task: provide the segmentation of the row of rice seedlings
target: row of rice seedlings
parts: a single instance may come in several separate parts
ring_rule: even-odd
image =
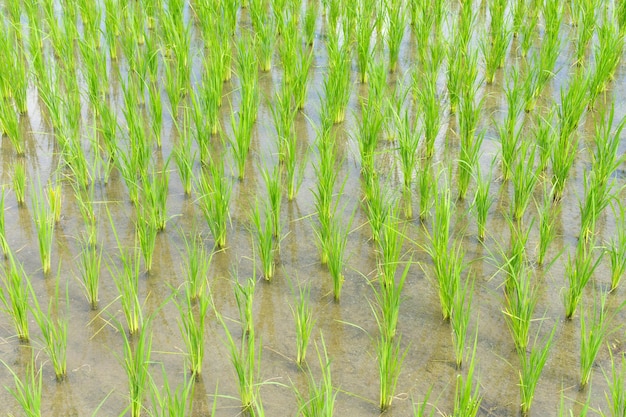
[[[130,338],[122,329],[123,339],[123,358],[120,358],[128,379],[129,391],[130,411],[132,417],[139,417],[144,408],[143,403],[149,387],[150,378],[149,367],[151,362],[152,346],[152,329],[147,321],[146,324],[138,333],[136,338]]]
[[[35,356],[33,355],[28,363],[26,367],[26,375],[22,378],[16,374],[14,370],[9,367],[4,360],[0,360],[7,369],[13,378],[15,388],[6,387],[10,394],[18,403],[27,417],[41,417],[42,411],[43,374],[42,367],[37,368],[35,365]]]
[[[615,317],[623,307],[623,302],[618,308],[612,312],[607,311],[607,294],[605,293],[598,295],[594,291],[594,303],[586,311],[582,311],[580,317],[580,333],[581,337],[580,354],[580,386],[585,387],[590,383],[592,371],[595,361],[600,349],[611,334],[618,330],[618,328],[611,328]]]
[[[329,358],[323,335],[321,335],[321,349],[316,343],[315,346],[321,370],[321,379],[317,382],[309,369],[307,377],[308,388],[306,393],[301,393],[294,385],[294,390],[298,406],[298,412],[304,417],[332,417],[334,413],[336,397],[339,390],[333,386],[331,370],[331,361]]]
[[[217,161],[214,161],[208,165],[207,169],[202,171],[196,183],[197,190],[199,197],[199,204],[209,228],[213,236],[216,247],[220,249],[226,247],[227,229],[227,223],[229,220],[229,208],[231,192],[232,187],[229,180],[224,176],[224,162],[221,158]]]
[[[619,28],[618,24],[615,20],[615,14],[610,12],[608,8],[604,8],[602,22],[598,28],[597,35],[598,41],[594,48],[594,58],[595,64],[594,69],[590,76],[589,85],[589,106],[593,108],[598,96],[607,90],[609,84],[613,79],[616,71],[619,65],[624,48],[624,32]]]
[[[611,292],[614,292],[617,288],[626,270],[626,205],[618,201],[617,206],[614,210],[616,213],[616,234],[613,236],[608,245],[607,255],[609,258],[611,270]]]
[[[506,55],[508,49],[512,34],[509,28],[505,13],[507,2],[504,0],[489,0],[489,8],[491,17],[490,24],[490,31],[485,33],[485,37],[482,41],[481,46],[485,62],[485,83],[492,84],[495,78],[496,71],[504,66]]]
[[[547,361],[549,353],[553,343],[553,338],[557,327],[555,324],[549,334],[545,336],[544,340],[541,342],[543,346],[538,346],[538,341],[539,331],[528,354],[524,351],[517,352],[520,359],[520,372],[519,370],[520,381],[521,409],[522,415],[528,415],[531,407],[538,382],[544,367]]]
[[[30,284],[28,285],[30,290],[32,299],[31,310],[33,316],[41,331],[45,351],[50,359],[54,368],[56,380],[61,381],[65,379],[67,375],[67,331],[68,325],[69,295],[66,287],[65,302],[66,314],[62,317],[59,308],[59,280],[60,276],[57,276],[54,295],[50,301],[46,312],[41,308],[36,295]]]
[[[570,320],[573,316],[582,297],[583,291],[603,257],[604,251],[599,252],[598,256],[594,256],[595,248],[595,242],[593,238],[587,240],[579,238],[574,255],[568,253],[568,260],[565,266],[567,280],[569,285],[564,293],[565,317]]]
[[[296,332],[296,364],[301,367],[305,364],[308,347],[312,332],[316,322],[310,302],[310,284],[305,284],[298,287],[299,294],[295,307],[291,306],[292,313],[294,317]]]
[[[0,286],[0,300],[4,306],[4,310],[11,319],[19,340],[23,342],[29,341],[29,320],[28,313],[30,309],[29,304],[29,280],[23,268],[23,266],[15,257],[12,251],[9,250],[5,255],[8,259],[8,265],[2,264],[2,278],[3,288]]]
[[[279,250],[279,238],[274,239],[273,233],[274,227],[273,223],[274,218],[271,213],[270,203],[267,200],[263,205],[262,210],[257,200],[252,212],[251,217],[251,221],[253,228],[253,233],[261,262],[264,280],[271,281],[274,276],[276,263],[275,256]],[[263,210],[263,217],[264,221],[262,221],[261,211]]]
[[[199,284],[199,288],[190,281],[185,282],[183,300],[179,301],[175,298],[175,303],[180,314],[179,325],[182,338],[187,348],[187,352],[186,356],[189,370],[193,378],[198,378],[202,372],[202,367],[205,350],[205,342],[204,338],[206,317],[210,303],[210,296],[205,288],[206,282],[206,277]],[[195,312],[194,305],[194,300],[197,304],[197,312]]]

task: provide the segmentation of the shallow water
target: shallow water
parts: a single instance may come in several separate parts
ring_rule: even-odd
[[[322,334],[332,365],[333,384],[338,391],[335,415],[378,416],[378,374],[375,345],[378,330],[371,306],[376,275],[376,254],[365,212],[360,208],[363,191],[355,129],[359,115],[358,98],[367,88],[355,82],[346,121],[336,127],[341,165],[338,182],[346,181],[339,199],[346,223],[351,219],[344,284],[340,302],[333,301],[332,282],[327,268],[320,264],[312,226],[316,218],[312,190],[317,181],[311,162],[316,159],[315,132],[308,119],[319,122],[319,103],[326,66],[326,54],[322,39],[325,28],[321,14],[318,18],[318,35],[307,104],[296,120],[301,157],[312,147],[300,192],[293,201],[283,200],[281,215],[283,229],[277,274],[270,284],[258,278],[254,302],[255,331],[262,346],[260,395],[267,415],[297,415],[297,406],[292,386],[306,389],[306,374],[295,365],[295,330],[292,313],[298,285],[309,284],[316,323],[307,361],[317,379],[320,373],[314,345],[320,346]],[[68,379],[58,383],[41,345],[39,331],[31,319],[31,344],[19,343],[7,314],[0,314],[0,358],[20,376],[34,353],[43,373],[43,408],[56,416],[87,416],[99,407],[98,416],[124,415],[128,402],[127,380],[122,364],[122,336],[116,323],[124,321],[110,269],[103,265],[100,286],[100,310],[91,311],[82,291],[77,262],[83,225],[70,183],[63,183],[63,218],[55,230],[53,272],[59,264],[60,289],[68,291]],[[555,415],[563,394],[565,407],[576,411],[590,393],[592,410],[607,409],[604,396],[607,386],[603,373],[610,370],[609,348],[601,348],[588,390],[579,391],[580,307],[573,321],[565,320],[561,295],[566,284],[565,263],[578,238],[579,213],[578,200],[583,194],[583,172],[589,167],[595,114],[587,114],[580,126],[580,151],[568,182],[557,227],[559,235],[549,249],[549,259],[564,252],[548,271],[537,266],[534,276],[539,296],[533,330],[543,336],[556,325],[554,345],[539,383],[531,411],[534,416]],[[499,180],[499,167],[494,167],[491,192],[495,199],[488,221],[489,236],[483,244],[476,237],[476,224],[469,210],[473,187],[466,201],[457,201],[453,222],[455,232],[465,232],[464,249],[475,281],[470,332],[477,335],[476,360],[482,405],[479,416],[510,416],[519,414],[518,359],[502,313],[502,275],[489,257],[500,246],[506,247],[510,232],[505,217],[512,199],[512,186]],[[404,289],[398,329],[406,354],[389,416],[409,416],[413,401],[421,401],[431,389],[430,401],[442,415],[452,413],[456,380],[450,325],[442,320],[429,257],[419,246],[427,243],[423,224],[408,220],[403,260],[413,260]],[[158,385],[164,369],[172,387],[185,380],[185,347],[180,336],[178,311],[171,299],[172,291],[184,283],[182,233],[200,230],[208,247],[214,243],[194,195],[186,198],[176,170],[170,164],[167,229],[158,235],[152,273],[140,275],[140,292],[144,317],[152,316],[153,347],[151,373]],[[237,305],[232,291],[236,273],[241,283],[252,275],[256,265],[250,230],[250,208],[256,198],[266,196],[261,167],[277,164],[273,125],[268,103],[262,98],[244,181],[238,181],[228,161],[227,174],[233,184],[227,249],[214,254],[208,279],[216,309],[224,316],[235,337],[239,338]],[[192,416],[208,415],[216,401],[216,416],[241,415],[234,371],[231,365],[224,331],[213,312],[209,314],[205,341],[206,353],[202,376],[194,383]],[[135,213],[120,173],[114,168],[109,182],[95,181],[94,188],[99,235],[107,263],[118,262],[118,248],[107,217],[108,208],[124,247],[134,245],[133,220]],[[55,295],[55,278],[42,275],[30,200],[25,207],[17,207],[14,193],[7,189],[5,214],[8,242],[25,268],[42,307]],[[30,87],[28,114],[20,120],[27,144],[26,164],[30,187],[54,177],[59,155],[34,87]],[[486,174],[500,146],[491,118],[500,119],[506,111],[502,90],[504,79],[501,69],[493,86],[480,87],[484,101],[482,127],[486,133],[480,156],[481,169]],[[442,127],[434,160],[442,166],[458,157],[455,115],[442,114]],[[559,88],[567,82],[571,59],[570,24],[563,23],[563,38],[568,41],[557,64],[561,69],[537,108],[559,98]],[[385,184],[396,189],[402,176],[391,151],[381,153],[375,162]],[[163,148],[152,152],[155,162],[167,160],[178,138],[170,116],[164,111]],[[0,182],[9,187],[16,158],[5,136],[0,149]],[[272,97],[283,76],[276,53],[273,70],[259,77],[262,96]],[[605,290],[609,284],[609,263],[605,257],[585,292],[584,305],[591,304],[592,286]],[[401,79],[411,66],[415,40],[406,28],[397,78]],[[229,103],[238,108],[237,79],[224,85],[223,125],[230,130]],[[614,235],[617,226],[613,213],[607,209],[598,226],[597,243],[602,244]],[[612,334],[607,342],[615,358],[626,351],[624,329]],[[5,389],[0,393],[5,415],[20,414],[18,404]],[[623,65],[609,91],[609,97],[626,87]],[[121,114],[122,95],[119,83],[112,82],[111,97]],[[624,284],[608,300],[613,310],[626,298]],[[527,248],[533,260],[538,236],[537,227],[533,224]],[[626,114],[624,99],[616,98],[616,119]],[[1,371],[0,382],[9,389],[14,382],[9,372]],[[438,82],[443,105],[447,105],[444,74]],[[523,220],[529,226],[536,211],[532,202]],[[617,189],[626,183],[624,175],[615,175]],[[83,112],[83,129],[90,126],[88,111]],[[193,74],[201,72],[200,59],[194,61]],[[507,61],[509,66],[518,60],[512,50]],[[626,316],[622,310],[614,320],[621,324]],[[381,141],[381,148],[392,149],[395,144]],[[242,25],[249,21],[245,10],[240,17]],[[542,186],[538,186],[534,195],[540,202]],[[417,190],[414,196],[414,211],[419,207]],[[626,141],[621,140],[620,153],[626,151]],[[481,10],[480,26],[488,16]]]

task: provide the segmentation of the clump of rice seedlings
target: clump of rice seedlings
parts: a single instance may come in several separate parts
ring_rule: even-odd
[[[333,387],[331,369],[331,361],[329,358],[323,336],[321,334],[321,349],[315,345],[321,370],[321,379],[317,382],[309,369],[307,381],[308,383],[308,389],[307,393],[303,394],[294,386],[294,390],[299,410],[303,417],[333,417],[335,402],[338,389]]]
[[[594,294],[594,305],[588,309],[592,311],[581,312],[580,319],[580,332],[581,336],[580,357],[580,386],[585,387],[590,382],[593,365],[600,349],[610,334],[617,330],[609,328],[616,314],[623,307],[623,303],[616,311],[609,315],[606,304],[607,298],[607,294],[605,293],[600,295],[598,301],[598,296]]]
[[[19,206],[24,206],[25,204],[26,185],[27,181],[26,176],[26,171],[24,161],[17,161],[14,165],[14,170],[12,178],[12,184],[16,199]]]
[[[485,177],[480,169],[476,169],[475,179],[477,188],[472,205],[473,210],[476,215],[476,220],[478,231],[478,239],[482,241],[486,238],[486,226],[489,212],[494,200],[490,193],[491,177],[492,175],[490,170],[488,175]]]
[[[439,133],[441,126],[441,104],[437,95],[437,79],[439,75],[438,66],[433,65],[429,70],[425,71],[421,76],[416,76],[413,82],[414,86],[419,84],[418,93],[418,101],[423,112],[422,118],[425,152],[425,157],[430,158],[434,155],[435,145],[435,141]]]
[[[289,156],[288,147],[292,141],[295,142],[295,120],[297,111],[292,104],[291,92],[287,84],[283,83],[280,90],[276,91],[274,100],[270,104],[270,108],[277,136],[277,141],[278,157],[280,162],[285,162]]]
[[[376,245],[381,241],[384,227],[390,214],[391,207],[395,206],[394,198],[390,195],[389,190],[385,187],[381,186],[380,181],[375,173],[370,177],[366,177],[365,182],[365,198],[363,203],[370,227],[373,241]]]
[[[18,262],[10,250],[6,255],[8,258],[8,265],[2,265],[3,272],[2,277],[3,288],[0,287],[0,299],[4,307],[4,311],[8,314],[12,321],[16,331],[19,340],[25,342],[29,341],[29,320],[28,316],[29,306],[29,288],[28,279],[21,263]]]
[[[207,256],[201,234],[196,232],[192,236],[188,237],[183,234],[183,239],[185,243],[184,263],[186,290],[189,294],[192,302],[204,296],[204,291],[206,287],[206,281],[213,255],[213,253]]]
[[[196,378],[201,375],[204,355],[205,351],[204,346],[205,323],[208,310],[210,303],[210,296],[205,293],[206,280],[201,280],[203,281],[199,284],[200,288],[194,288],[191,282],[186,282],[184,293],[184,301],[175,301],[177,309],[179,310],[180,316],[179,324],[181,335],[187,349],[187,355],[188,367],[192,377]],[[195,312],[194,305],[195,300],[197,307],[197,312]],[[199,291],[200,295],[196,295]]]
[[[333,293],[335,301],[339,302],[341,294],[341,290],[345,279],[343,271],[345,264],[344,260],[350,224],[344,225],[340,216],[336,215],[331,219],[329,233],[326,241],[320,244],[326,246],[327,264],[333,283]]]
[[[482,401],[482,397],[479,392],[479,382],[477,377],[475,382],[474,377],[476,362],[477,333],[475,334],[474,343],[472,351],[469,358],[469,364],[464,376],[461,372],[457,374],[453,416],[475,417],[478,413]]]
[[[545,172],[551,159],[556,140],[556,132],[554,128],[554,112],[550,111],[548,115],[544,117],[539,117],[537,123],[533,129],[533,134],[538,148],[539,160],[537,170],[538,173]]]
[[[364,176],[372,176],[375,170],[374,163],[374,157],[383,127],[385,115],[383,109],[384,105],[383,98],[386,91],[386,70],[384,64],[371,63],[369,74],[369,86],[367,99],[361,100],[361,115],[360,122],[357,128],[359,150],[361,161],[361,171]]]
[[[311,46],[314,44],[316,25],[318,15],[319,11],[319,3],[315,1],[307,2],[304,18],[303,25],[303,38],[307,46]]]
[[[263,207],[264,218],[264,222],[262,221],[261,210],[258,200],[252,212],[251,219],[253,227],[253,232],[258,250],[263,272],[263,276],[267,281],[271,281],[274,276],[275,270],[275,254],[277,250],[278,241],[273,238],[274,227],[272,223],[273,219],[269,202],[266,202]]]
[[[148,108],[151,120],[150,121],[150,125],[152,129],[152,133],[156,141],[157,147],[161,149],[162,142],[161,138],[163,114],[161,92],[160,84],[154,81],[148,83],[148,91],[149,93]]]
[[[460,98],[459,123],[460,153],[458,167],[459,172],[458,182],[459,198],[464,199],[468,189],[470,180],[478,159],[478,155],[484,136],[484,132],[476,134],[481,115],[483,101],[482,99],[477,102],[476,97],[478,87],[476,83],[477,71],[477,55],[473,53],[467,57],[464,79],[466,84],[461,90]]]
[[[257,41],[256,40],[259,67],[262,72],[269,72],[272,67],[272,58],[277,35],[276,30],[277,30],[273,20],[270,14],[267,14],[262,17],[258,24],[254,25],[256,33]]]
[[[610,378],[603,370],[608,386],[608,393],[605,394],[609,410],[610,410],[611,416],[622,416],[626,414],[626,356],[623,352],[621,355],[621,360],[619,364],[613,354],[612,350],[609,351],[611,362],[611,373]]]
[[[511,179],[514,162],[518,147],[521,142],[521,138],[522,128],[518,122],[519,117],[523,111],[523,105],[519,71],[515,68],[509,74],[505,89],[505,94],[507,106],[507,114],[502,124],[498,124],[497,129],[499,134],[501,145],[500,152],[503,181]]]
[[[221,314],[215,309],[215,313],[225,332],[227,340],[227,343],[231,358],[231,362],[235,371],[240,398],[241,405],[244,410],[249,410],[255,402],[258,395],[258,390],[257,381],[260,375],[260,367],[262,348],[262,344],[256,341],[253,330],[249,333],[242,337],[238,345],[227,326]]]
[[[386,6],[386,13],[388,26],[387,41],[387,45],[389,53],[389,70],[394,73],[397,69],[400,47],[404,35],[406,24],[406,14],[401,0],[390,0],[385,2]]]
[[[4,97],[0,97],[0,138],[2,134],[7,136],[11,143],[15,151],[18,156],[24,156],[24,139],[19,128],[19,121],[18,116],[11,103]]]
[[[296,358],[296,362],[298,366],[303,366],[306,360],[306,355],[311,334],[316,322],[310,302],[310,284],[306,284],[299,287],[299,296],[295,307],[291,306],[292,313],[294,317],[296,332],[296,349],[297,353]]]
[[[516,350],[519,354],[525,354],[529,341],[530,331],[530,327],[535,309],[538,300],[537,288],[533,281],[532,271],[527,267],[522,267],[519,271],[508,277],[509,284],[507,289],[504,293],[504,307],[502,311],[506,322],[514,342]],[[506,262],[516,262],[515,259],[510,259]]]
[[[417,174],[420,204],[420,210],[419,217],[421,222],[424,222],[427,218],[434,203],[433,194],[436,190],[435,183],[435,176],[431,160],[424,158],[423,157],[418,165],[418,170]]]
[[[54,296],[50,301],[47,311],[42,310],[37,299],[35,292],[29,284],[32,298],[31,311],[41,331],[44,348],[53,365],[57,381],[61,381],[65,379],[67,375],[67,330],[68,322],[67,311],[69,308],[69,298],[66,287],[66,312],[64,317],[61,317],[58,304],[59,296],[59,280],[60,276],[57,277]]]
[[[49,273],[51,266],[51,255],[54,238],[54,230],[55,222],[54,215],[43,194],[40,186],[33,193],[31,200],[33,205],[33,218],[37,231],[37,235],[41,262],[44,275]]]
[[[179,130],[179,139],[174,146],[173,153],[174,161],[177,167],[179,176],[186,196],[190,196],[192,191],[194,175],[193,171],[197,152],[192,149],[192,143],[191,136],[189,132],[188,115],[188,111],[184,110],[184,115],[183,125]]]
[[[487,84],[492,84],[495,78],[496,71],[503,67],[506,54],[510,41],[511,35],[511,31],[508,27],[505,15],[506,5],[507,2],[502,0],[489,0],[489,6],[491,18],[489,33],[486,33],[481,46],[485,62],[485,80]]]
[[[227,223],[229,219],[229,208],[231,192],[231,185],[229,180],[225,177],[224,172],[223,159],[217,161],[213,161],[206,169],[202,171],[197,182],[199,201],[200,206],[213,237],[217,248],[224,248],[226,245],[227,229]]]
[[[198,89],[202,112],[205,116],[209,132],[214,135],[218,133],[220,125],[219,118],[219,110],[222,104],[223,81],[219,75],[220,73],[219,62],[215,58],[213,53],[206,52],[203,61],[204,70],[202,74],[202,81]],[[202,150],[201,142],[208,138],[200,137],[198,140],[198,145]]]
[[[92,310],[97,310],[99,301],[99,282],[102,259],[103,247],[99,249],[95,245],[91,243],[89,238],[86,238],[83,243],[81,252],[79,256],[79,274],[85,290],[85,294]]]
[[[511,169],[513,189],[513,202],[511,212],[513,220],[521,221],[532,197],[536,185],[538,181],[538,177],[535,173],[535,158],[537,145],[533,142],[524,140],[520,143],[519,148]]]
[[[331,31],[327,40],[328,60],[329,64],[328,71],[323,81],[324,101],[323,106],[328,106],[328,112],[330,119],[336,124],[344,121],[346,108],[350,97],[352,87],[350,74],[351,56],[349,52],[350,42],[345,42],[340,46],[338,33]]]
[[[0,247],[5,258],[9,255],[10,248],[6,239],[5,216],[4,211],[5,213],[5,187],[1,185],[0,190]]]
[[[379,368],[379,406],[381,413],[390,408],[394,397],[399,376],[402,368],[402,364],[408,349],[401,353],[400,345],[401,341],[401,337],[390,338],[381,333],[378,339],[377,346],[377,356]]]
[[[392,207],[387,214],[382,220],[377,242],[378,246],[378,258],[379,278],[381,286],[387,288],[395,285],[395,276],[396,270],[400,262],[404,240],[405,232],[401,226],[397,214],[397,208]]]
[[[538,333],[536,336],[530,351],[528,354],[525,352],[519,352],[520,360],[520,369],[519,373],[520,379],[521,409],[522,415],[528,415],[532,404],[536,388],[538,382],[548,357],[549,352],[552,345],[554,335],[556,330],[556,326],[554,326],[550,334],[546,336],[541,346],[537,346],[538,338]]]
[[[122,365],[127,375],[129,388],[130,409],[132,417],[139,417],[143,408],[143,401],[149,386],[150,377],[149,368],[151,362],[152,346],[152,330],[150,326],[145,326],[139,333],[137,338],[132,340],[124,331],[121,332],[123,336],[123,354]]]
[[[613,13],[610,13],[606,7],[605,12],[602,20],[602,24],[598,27],[597,35],[598,41],[594,48],[595,66],[593,71],[590,76],[589,85],[590,93],[589,102],[589,106],[593,108],[598,96],[607,89],[608,85],[612,80],[621,60],[622,53],[624,48],[624,31],[619,28]]]
[[[74,194],[75,200],[79,209],[85,228],[83,235],[83,239],[87,245],[95,246],[97,241],[97,216],[94,205],[95,201],[95,186],[92,184],[85,190],[73,183]]]
[[[280,165],[275,165],[271,173],[268,169],[263,169],[262,173],[266,187],[266,192],[268,197],[270,212],[272,218],[271,223],[273,225],[272,234],[274,238],[280,238],[281,232],[281,225],[280,220],[282,197],[282,186],[281,182],[282,170]]]
[[[602,259],[604,252],[601,252],[594,260],[594,242],[593,238],[586,240],[580,238],[577,245],[575,255],[568,254],[568,261],[565,266],[567,279],[569,284],[564,294],[565,313],[566,319],[571,319],[573,316],[582,297],[583,291],[597,267]]]
[[[158,232],[153,219],[154,214],[151,209],[140,206],[137,207],[136,214],[135,227],[136,241],[139,245],[140,250],[143,257],[146,270],[149,274],[152,271],[154,251],[156,247],[156,240]]]
[[[607,254],[609,258],[611,270],[611,292],[614,292],[617,288],[626,270],[626,206],[618,201],[619,212],[616,215],[617,226],[616,227],[616,235],[612,237],[607,250]]]
[[[505,292],[511,291],[517,283],[515,278],[524,273],[524,269],[528,266],[528,258],[526,248],[530,231],[530,227],[526,227],[520,222],[513,221],[510,217],[506,217],[510,228],[510,246],[507,252],[503,254],[502,270],[505,274],[504,288]]]
[[[158,387],[153,378],[150,378],[149,392],[152,409],[150,415],[154,417],[162,417],[179,416],[191,413],[192,407],[194,380],[192,379],[188,380],[185,376],[184,382],[173,391],[170,386],[169,379],[164,369],[162,369],[162,374],[163,384],[162,388]],[[215,415],[214,410],[211,415]]]
[[[539,239],[537,251],[537,264],[543,267],[548,248],[556,236],[556,222],[560,213],[562,206],[553,202],[552,192],[548,187],[544,187],[542,204],[537,206],[539,221]]]
[[[454,348],[455,360],[457,369],[461,368],[464,358],[467,333],[471,311],[471,307],[473,296],[474,280],[468,275],[463,285],[459,282],[458,286],[453,298],[451,307],[450,322],[452,329],[452,339]]]
[[[60,222],[61,217],[62,199],[62,192],[60,183],[53,185],[50,183],[47,188],[47,201],[55,224]]]
[[[391,340],[395,337],[399,315],[399,310],[402,299],[401,295],[410,267],[413,264],[411,259],[406,264],[402,274],[397,283],[394,281],[388,285],[384,286],[381,285],[378,290],[373,286],[376,305],[371,307],[373,311],[378,327],[380,333]]]
[[[398,151],[403,177],[403,187],[402,192],[404,203],[404,214],[407,219],[411,219],[413,215],[412,194],[413,178],[418,160],[417,148],[418,148],[420,136],[419,132],[413,125],[410,120],[408,109],[407,108],[401,116],[393,105],[394,116],[398,134]]]
[[[240,318],[240,322],[242,329],[242,335],[250,337],[254,337],[253,305],[254,295],[256,284],[256,280],[252,277],[248,278],[244,284],[239,283],[237,274],[235,270],[234,277],[236,279],[234,287],[234,293]]]
[[[139,298],[139,281],[141,258],[141,253],[138,247],[134,247],[136,248],[124,251],[121,247],[119,256],[121,264],[119,268],[113,260],[109,262],[108,267],[120,296],[122,311],[128,327],[128,331],[131,335],[139,332],[142,326],[143,320],[141,305]]]
[[[572,11],[573,17],[577,29],[576,50],[576,65],[583,65],[585,61],[585,57],[588,46],[593,36],[596,25],[596,10],[599,8],[599,4],[597,0],[583,0],[576,3],[576,10]]]
[[[153,166],[149,172],[142,175],[142,200],[149,214],[148,218],[150,219],[154,227],[157,231],[161,231],[165,230],[167,222],[167,201],[169,190],[169,171],[168,167],[170,159],[164,165],[158,172]]]
[[[304,49],[298,48],[298,58],[295,64],[293,81],[291,87],[292,92],[296,109],[303,110],[306,103],[308,88],[310,69],[313,62],[313,49]]]
[[[372,38],[372,33],[376,23],[375,8],[372,1],[363,0],[356,3],[356,9],[356,60],[358,71],[359,82],[366,83],[368,78],[368,71],[373,57],[374,49],[371,44]]]
[[[581,217],[580,239],[587,240],[594,236],[596,231],[596,224],[598,219],[602,213],[609,204],[611,198],[609,186],[603,188],[599,186],[595,171],[585,171],[583,179],[584,185],[584,201],[579,202],[580,215]]]
[[[15,399],[22,409],[26,417],[41,417],[42,413],[41,408],[43,372],[40,366],[37,370],[35,366],[35,357],[33,355],[26,368],[26,374],[25,379],[20,378],[2,359],[1,361],[13,377],[15,388],[6,387],[10,394]]]

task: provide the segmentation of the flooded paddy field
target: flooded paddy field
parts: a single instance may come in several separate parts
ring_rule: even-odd
[[[622,415],[626,359],[624,266],[626,262],[626,162],[623,44],[626,2],[597,0],[433,1],[431,7],[404,0],[242,0],[42,1],[5,0],[0,6],[2,44],[11,45],[0,53],[0,185],[2,189],[0,343],[0,415],[108,416],[411,415],[482,416]]]

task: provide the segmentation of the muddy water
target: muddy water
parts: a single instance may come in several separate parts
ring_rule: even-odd
[[[297,415],[297,406],[292,387],[306,388],[306,374],[295,365],[295,329],[291,310],[298,285],[309,284],[316,325],[308,356],[313,375],[320,376],[315,349],[323,336],[332,364],[333,381],[337,394],[336,415],[378,416],[378,374],[375,344],[378,329],[369,303],[375,298],[369,281],[376,279],[376,259],[367,218],[360,206],[363,193],[355,129],[359,115],[358,98],[367,88],[355,83],[346,122],[336,127],[341,164],[339,183],[346,181],[340,199],[346,224],[352,217],[341,302],[333,302],[332,283],[327,268],[320,264],[312,226],[315,216],[312,190],[316,181],[313,168],[315,131],[307,119],[317,122],[327,55],[322,42],[317,40],[308,103],[296,119],[302,159],[312,146],[301,189],[294,201],[283,200],[281,215],[283,231],[277,276],[271,283],[258,281],[254,302],[255,331],[262,346],[260,393],[267,416]],[[68,292],[68,380],[58,383],[40,343],[40,333],[31,319],[32,343],[19,344],[7,314],[0,314],[0,358],[20,376],[33,355],[43,371],[43,415],[84,416],[99,408],[98,416],[124,415],[128,404],[127,381],[122,365],[122,336],[116,323],[124,321],[117,293],[109,268],[102,267],[99,310],[91,312],[82,292],[77,263],[83,226],[70,184],[63,183],[63,217],[55,232],[53,270],[59,265],[60,286]],[[482,416],[510,416],[519,414],[518,361],[502,312],[502,278],[489,255],[500,246],[506,247],[510,233],[504,216],[512,200],[511,184],[501,183],[496,165],[491,191],[495,199],[488,221],[489,236],[484,243],[477,240],[474,218],[468,214],[471,199],[456,202],[454,230],[465,231],[464,247],[475,281],[470,334],[477,334],[476,356]],[[431,402],[442,415],[452,413],[457,374],[452,347],[450,325],[442,320],[428,256],[421,250],[429,223],[409,221],[403,259],[414,259],[404,289],[398,329],[406,355],[389,416],[409,416],[413,404],[432,390]],[[183,283],[184,242],[180,234],[200,230],[209,246],[213,240],[194,197],[185,197],[177,172],[172,169],[169,189],[167,230],[158,235],[153,272],[140,276],[140,293],[145,317],[152,316],[153,347],[151,373],[159,385],[164,371],[173,387],[185,381],[185,349],[179,331],[179,313],[171,299],[172,291]],[[539,383],[531,414],[535,416],[555,415],[562,395],[565,406],[576,412],[589,394],[593,410],[607,409],[604,397],[607,386],[603,373],[610,371],[609,348],[600,349],[589,390],[579,391],[579,314],[571,321],[565,320],[561,295],[565,286],[565,254],[548,271],[537,267],[534,274],[539,296],[533,329],[542,337],[556,325],[554,346]],[[237,310],[232,282],[253,276],[255,263],[249,226],[250,205],[266,193],[259,167],[277,163],[271,112],[262,99],[244,182],[237,181],[227,159],[228,177],[233,184],[227,249],[214,254],[208,278],[215,305],[238,338]],[[194,384],[192,416],[207,416],[215,403],[217,416],[240,415],[237,388],[223,329],[213,314],[208,315],[203,374]],[[12,191],[6,192],[7,239],[28,275],[41,305],[46,305],[55,293],[55,278],[41,274],[31,203],[18,208]],[[107,264],[117,262],[118,247],[105,214],[108,207],[124,246],[133,246],[133,209],[120,173],[115,169],[108,184],[96,180],[94,187],[99,233]],[[583,194],[583,172],[588,169],[595,114],[587,114],[580,127],[581,149],[564,197],[557,227],[560,234],[549,249],[549,258],[571,251],[576,242],[579,221],[578,200]],[[29,189],[41,178],[42,183],[53,177],[60,157],[34,89],[30,89],[28,114],[20,121],[26,140]],[[493,86],[480,87],[484,102],[482,127],[486,133],[480,156],[481,169],[486,173],[500,146],[490,118],[502,118],[505,112],[502,71]],[[444,113],[435,159],[441,166],[459,156],[455,117]],[[559,88],[567,82],[571,55],[566,46],[557,65],[562,68],[541,103],[558,100]],[[9,187],[15,162],[9,139],[2,138],[0,158],[0,182]],[[400,173],[390,152],[381,152],[376,164],[387,183],[397,189]],[[152,151],[155,161],[167,160],[177,139],[169,114],[164,116],[163,149]],[[583,305],[590,304],[592,286],[605,290],[609,283],[609,261],[604,258],[585,294]],[[277,65],[270,73],[260,75],[261,92],[269,98],[280,84],[282,72]],[[407,29],[402,50],[398,80],[411,66],[415,41]],[[617,226],[612,212],[608,209],[598,225],[599,245],[614,235]],[[225,85],[226,101],[221,118],[229,131],[228,103],[238,106],[237,78]],[[624,332],[620,330],[609,336],[608,345],[615,356],[626,351]],[[0,392],[3,415],[20,413],[18,404],[5,389]],[[623,284],[608,300],[613,310],[626,298]],[[610,95],[626,87],[623,67],[611,88]],[[531,229],[528,250],[533,257],[538,235],[536,225]],[[0,373],[1,385],[12,388],[13,378],[4,368]],[[121,105],[121,91],[118,82],[112,82],[111,96]],[[626,114],[626,104],[618,97],[616,117]],[[523,221],[530,225],[536,211],[532,203]],[[445,108],[445,78],[442,73],[439,88]],[[616,175],[617,187],[625,185],[625,175]],[[321,16],[318,22],[319,39],[325,31]],[[564,24],[563,37],[569,40],[571,28]],[[616,324],[625,321],[625,312],[616,316]],[[512,51],[508,66],[519,60]],[[620,153],[626,151],[626,141],[621,140]],[[383,142],[381,148],[393,149],[393,144]],[[200,73],[200,62],[195,62],[194,73]],[[537,187],[536,198],[541,198],[541,186]]]

